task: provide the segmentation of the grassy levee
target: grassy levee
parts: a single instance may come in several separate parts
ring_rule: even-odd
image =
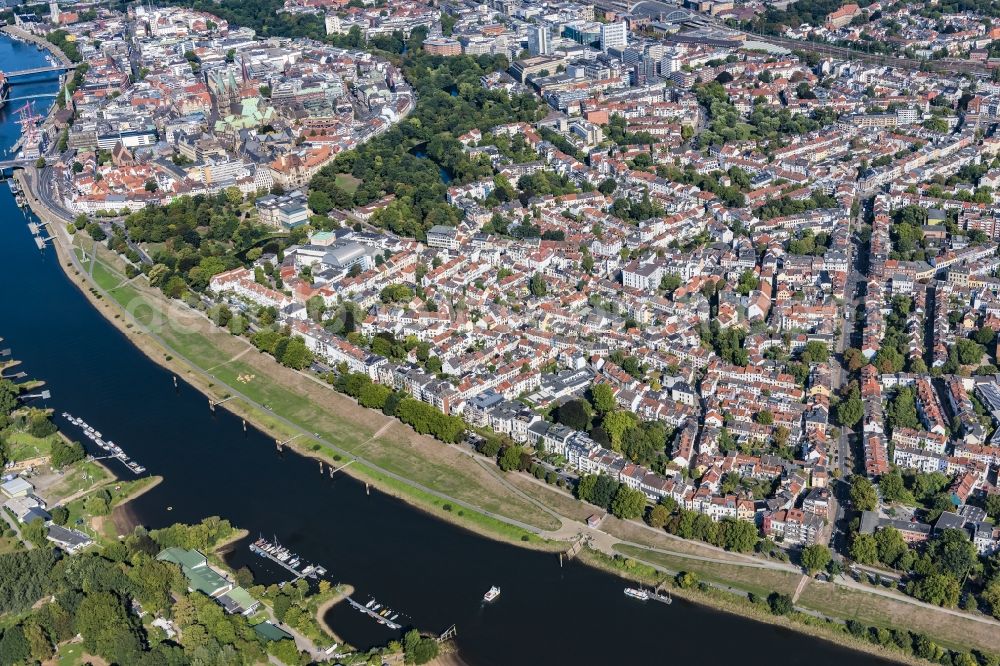
[[[362,406],[310,377],[283,367],[194,311],[168,301],[158,291],[146,286],[142,277],[132,281],[125,279],[119,257],[97,244],[98,259],[93,268],[93,279],[122,308],[132,314],[142,327],[154,331],[168,349],[156,351],[151,344],[139,344],[146,353],[215,398],[227,397],[234,390],[267,409],[239,400],[226,405],[277,438],[287,439],[297,434],[284,420],[315,437],[301,437],[292,444],[303,453],[326,459],[337,466],[354,453],[382,469],[487,512],[529,525],[539,530],[556,530],[561,522],[501,484],[466,455],[416,433],[406,425]],[[447,501],[358,463],[344,471],[366,478],[425,509],[438,513]],[[501,538],[521,540],[527,532],[465,507],[454,507],[446,519]],[[212,376],[210,380],[183,366],[174,353]],[[530,534],[528,545],[543,546],[542,541]],[[88,254],[94,248],[87,240],[81,246]],[[173,319],[180,309],[183,319],[180,326]],[[132,327],[127,317],[118,321],[127,329]]]
[[[904,629],[925,634],[940,645],[958,650],[979,649],[994,653],[997,649],[996,626],[983,623],[863,591],[810,579],[795,605],[841,620],[856,620],[868,626]],[[691,571],[702,580],[727,586],[766,597],[773,591],[788,594],[793,593],[800,579],[799,575],[789,572],[701,561],[619,543],[614,549],[624,556],[643,561],[671,571]]]
[[[697,574],[700,580],[734,587],[763,596],[775,591],[788,594],[793,593],[800,578],[796,573],[746,566],[742,566],[699,560],[663,553],[625,544],[618,544],[613,549],[625,556],[651,563],[673,572],[688,571]]]
[[[939,644],[957,650],[979,649],[995,653],[1000,645],[997,626],[974,621],[862,591],[812,580],[806,586],[799,598],[798,604],[829,616],[845,619],[853,619],[867,625],[889,628],[903,628],[926,634]]]

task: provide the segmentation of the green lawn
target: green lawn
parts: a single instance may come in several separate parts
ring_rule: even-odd
[[[58,666],[80,666],[83,662],[84,649],[82,643],[69,643],[60,647],[57,654],[57,662]]]
[[[38,438],[33,436],[26,432],[20,431],[8,431],[5,435],[8,445],[8,455],[10,460],[17,462],[43,456],[49,456],[51,449],[52,438]]]
[[[765,596],[775,591],[789,594],[793,593],[801,577],[790,572],[709,562],[679,556],[671,555],[623,544],[614,545],[614,550],[628,557],[636,558],[675,571],[689,571],[694,573],[702,580],[731,586],[760,595]]]
[[[356,191],[362,182],[361,180],[349,174],[345,174],[341,173],[336,176],[335,182],[336,186],[352,194]]]
[[[67,497],[86,489],[109,481],[111,477],[105,468],[97,463],[90,461],[80,461],[71,466],[64,474],[63,478],[44,492],[46,499],[51,503],[56,503]]]

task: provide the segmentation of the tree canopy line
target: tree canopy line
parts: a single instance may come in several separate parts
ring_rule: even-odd
[[[269,231],[240,213],[243,195],[236,191],[178,198],[166,206],[150,206],[128,216],[125,221],[128,238],[135,242],[153,244],[152,264],[143,264],[141,269],[147,276],[151,284],[158,287],[170,298],[179,298],[189,289],[200,293],[206,289],[212,276],[240,266],[248,251],[266,238]],[[286,244],[299,239],[294,233],[285,239],[275,239],[269,243],[268,251],[277,252]],[[124,237],[116,233],[107,241],[111,249],[127,249]]]
[[[726,90],[720,82],[714,81],[706,84],[700,84],[694,89],[700,104],[708,110],[709,123],[707,128],[696,136],[699,149],[726,143],[755,139],[774,140],[784,136],[805,134],[830,124],[837,116],[831,111],[818,111],[811,115],[793,114],[785,108],[776,111],[762,104],[756,104],[749,117],[745,119],[728,97]]]
[[[466,427],[464,421],[459,417],[446,415],[433,406],[410,397],[405,392],[392,390],[385,386],[375,383],[365,373],[343,372],[331,378],[334,388],[357,399],[362,406],[383,411],[386,415],[395,417],[414,428],[419,434],[428,434],[446,443],[458,443],[464,436]]]
[[[430,56],[420,49],[407,52],[402,58],[403,72],[419,96],[416,107],[408,118],[397,124],[384,134],[353,150],[342,153],[312,179],[310,189],[322,192],[338,205],[345,207],[367,205],[391,193],[396,199],[373,218],[374,222],[397,233],[419,239],[435,224],[456,225],[460,218],[459,212],[445,202],[446,188],[440,170],[445,169],[455,185],[493,176],[493,170],[487,158],[470,159],[456,138],[476,127],[484,132],[500,124],[535,121],[544,111],[534,96],[525,94],[509,97],[505,92],[486,91],[478,82],[482,75],[506,69],[508,62],[503,56],[453,57]],[[349,174],[363,181],[353,195],[337,185],[336,174]]]
[[[268,654],[281,654],[283,662],[297,666],[308,662],[291,644],[291,655],[287,645],[265,644],[256,634],[244,616],[227,614],[217,602],[198,592],[188,592],[186,580],[177,566],[154,559],[163,548],[174,545],[205,550],[233,533],[233,527],[223,520],[211,517],[198,526],[177,525],[149,532],[140,527],[121,541],[108,545],[101,552],[91,551],[68,558],[46,547],[0,555],[0,612],[18,615],[4,627],[0,642],[0,664],[15,664],[45,661],[54,657],[56,646],[80,634],[86,651],[111,663],[146,665],[178,665],[209,663],[250,664],[265,662]],[[145,627],[132,608],[134,602],[141,604],[143,610],[171,618],[181,630],[179,637],[169,640],[160,629]]]

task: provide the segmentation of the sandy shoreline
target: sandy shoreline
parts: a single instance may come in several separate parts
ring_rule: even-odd
[[[130,495],[114,507],[109,517],[118,533],[122,535],[127,535],[139,524],[134,513],[130,507],[130,503],[159,485],[165,479],[161,476],[157,475],[152,477],[154,481],[145,486],[135,493]],[[119,482],[122,479],[115,477]]]
[[[353,586],[346,584],[342,584],[339,592],[318,606],[316,612],[316,620],[319,625],[332,639],[341,644],[345,642],[325,621],[325,616],[331,608],[353,594],[354,590]]]

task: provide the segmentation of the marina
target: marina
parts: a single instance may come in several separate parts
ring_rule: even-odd
[[[294,581],[307,577],[315,579],[324,575],[328,572],[324,567],[306,563],[303,559],[280,544],[275,537],[272,542],[262,537],[249,545],[251,552],[277,564],[294,575]]]
[[[368,615],[374,619],[380,624],[384,625],[390,629],[395,630],[402,629],[402,625],[394,621],[401,615],[379,603],[374,599],[363,605],[351,598],[347,597],[349,604],[360,612]]]
[[[94,459],[111,458],[116,459],[123,463],[127,468],[135,474],[139,475],[146,472],[146,468],[128,456],[121,447],[110,440],[104,440],[101,432],[96,430],[90,425],[82,419],[73,416],[67,412],[63,412],[62,415],[69,423],[81,429],[84,435],[102,450],[106,451],[109,455]]]

